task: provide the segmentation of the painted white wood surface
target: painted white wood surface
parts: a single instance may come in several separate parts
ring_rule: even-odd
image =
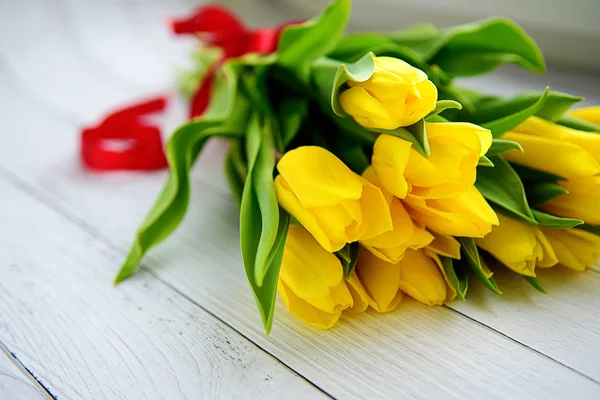
[[[30,375],[15,363],[18,363],[7,351],[1,343],[0,346],[0,394],[7,399],[34,400],[42,400],[51,398],[46,393],[33,382]]]
[[[122,256],[88,232],[83,222],[70,220],[43,203],[27,188],[0,177],[2,204],[0,208],[0,271],[1,317],[0,336],[3,342],[52,394],[60,398],[83,399],[117,399],[254,398],[278,398],[282,392],[305,398],[318,398],[323,395],[320,391],[210,314],[161,282],[149,276],[140,276],[133,280],[134,284],[115,289],[111,284],[114,268]]]
[[[329,332],[316,331],[297,321],[279,304],[272,337],[265,338],[240,264],[237,236],[237,212],[226,190],[221,169],[223,142],[211,143],[194,172],[192,207],[181,230],[146,259],[146,271],[114,290],[109,283],[140,222],[162,184],[165,174],[89,174],[77,162],[78,126],[94,121],[113,105],[172,87],[170,69],[184,53],[158,26],[165,16],[189,7],[189,2],[110,2],[92,5],[65,0],[57,2],[26,2],[0,15],[0,116],[5,130],[0,135],[0,204],[27,205],[27,214],[1,216],[0,224],[13,246],[0,245],[7,257],[30,257],[26,272],[2,271],[2,282],[11,281],[10,290],[22,304],[43,314],[48,336],[30,334],[25,341],[17,336],[20,329],[34,331],[26,316],[12,312],[10,325],[4,319],[15,303],[0,301],[0,337],[57,392],[77,399],[80,392],[99,396],[104,386],[124,397],[148,395],[156,385],[159,395],[182,398],[172,382],[179,382],[193,399],[200,390],[209,397],[217,387],[232,386],[222,396],[240,394],[241,387],[253,388],[261,372],[275,370],[279,376],[269,387],[309,396],[321,394],[257,347],[248,357],[255,360],[252,375],[244,375],[227,361],[232,352],[226,345],[221,362],[229,374],[209,383],[190,371],[191,359],[203,365],[211,356],[210,343],[221,343],[216,333],[223,329],[247,344],[227,324],[326,392],[337,397],[372,397],[525,398],[600,397],[600,353],[599,276],[593,272],[576,275],[553,270],[540,278],[552,293],[543,297],[523,282],[500,277],[505,294],[501,299],[473,284],[469,303],[452,303],[449,308],[429,308],[408,301],[390,315],[367,314],[359,318],[344,318],[339,327]],[[109,316],[120,324],[159,325],[157,329],[128,333],[136,355],[145,361],[119,358],[113,346],[123,346],[121,334],[112,334],[103,326],[93,347],[85,336],[89,330],[63,335],[65,328],[51,321],[89,319],[96,315]],[[546,86],[544,80],[510,70],[472,84],[503,93]],[[578,77],[559,72],[547,78],[559,88],[600,100],[598,77]],[[181,329],[187,319],[184,314],[205,322],[187,326],[189,340],[163,340],[163,333]],[[56,347],[70,341],[82,374],[69,374],[71,353],[60,354]],[[62,286],[57,305],[44,300],[61,279],[70,284]],[[142,372],[144,379],[136,383],[125,378],[129,367]],[[224,325],[174,292],[173,288],[224,321]],[[113,368],[93,381],[91,371],[108,364]],[[170,347],[195,349],[185,357],[167,352]],[[150,346],[164,358],[164,365],[154,366]],[[186,111],[173,107],[167,127]],[[41,294],[26,292],[30,281],[39,282]],[[145,312],[129,314],[131,304],[121,302],[126,297]],[[157,315],[168,315],[173,322],[156,321]],[[32,235],[45,238],[39,243],[30,243]],[[164,304],[174,297],[176,306]],[[111,383],[112,374],[121,378]]]

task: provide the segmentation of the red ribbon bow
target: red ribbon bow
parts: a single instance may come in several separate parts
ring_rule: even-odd
[[[166,107],[166,98],[161,97],[118,110],[107,117],[96,127],[87,128],[82,131],[81,157],[84,164],[91,168],[99,170],[151,170],[167,167],[167,162],[163,150],[160,130],[155,126],[150,125],[141,120],[144,114],[161,111]],[[268,54],[276,50],[281,31],[287,26],[299,22],[290,22],[277,27],[249,30],[232,14],[224,8],[216,6],[208,6],[200,8],[188,18],[171,20],[171,29],[177,35],[198,35],[207,45],[221,48],[223,52],[221,59],[208,72],[192,99],[189,112],[190,118],[202,115],[209,104],[216,72],[225,60],[251,53]],[[116,140],[127,149],[112,149],[106,144]]]

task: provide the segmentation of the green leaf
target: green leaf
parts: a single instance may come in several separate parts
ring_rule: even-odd
[[[532,210],[535,218],[541,226],[558,229],[568,229],[585,224],[582,220],[556,216],[537,210]]]
[[[431,153],[427,135],[426,131],[425,122],[423,118],[414,124],[403,128],[410,133],[415,140],[410,140],[413,144],[413,148],[419,152],[422,156],[428,157]],[[381,130],[382,133],[388,133],[391,131]]]
[[[544,294],[548,294],[548,293],[542,286],[537,279],[538,278],[527,276],[521,275],[524,279],[532,285],[535,289]]]
[[[195,49],[192,53],[191,57],[193,64],[193,69],[189,70],[177,70],[178,85],[181,93],[187,97],[191,97],[198,88],[209,70],[222,56],[222,49],[214,47],[209,48]]]
[[[478,163],[478,166],[487,167],[494,167],[494,165],[492,161],[486,156],[481,156]]]
[[[500,156],[493,156],[489,158],[494,163],[494,168],[477,168],[477,174],[476,187],[487,200],[507,210],[528,222],[533,224],[537,223],[528,204],[523,183],[517,174],[508,162]]]
[[[539,111],[544,103],[548,95],[549,88],[546,88],[546,90],[541,97],[539,97],[537,101],[528,107],[519,110],[511,114],[506,115],[498,119],[480,124],[485,128],[489,129],[494,137],[499,137],[504,133],[514,128]]]
[[[283,148],[284,151],[290,143],[295,137],[299,131],[302,123],[308,114],[308,103],[307,98],[288,95],[284,97],[278,102],[277,115],[281,129]]]
[[[519,176],[523,182],[528,182],[532,181],[537,182],[546,182],[548,181],[555,182],[558,180],[566,180],[566,178],[550,173],[527,167],[517,164],[511,164],[512,167]]]
[[[492,144],[490,148],[485,155],[489,156],[493,156],[501,154],[508,151],[517,150],[521,152],[524,151],[521,145],[517,142],[509,140],[503,139],[493,138]]]
[[[463,301],[465,300],[468,288],[468,276],[461,263],[453,263],[452,259],[448,257],[440,256],[441,262],[447,277],[450,284],[454,289],[458,298]]]
[[[442,30],[437,30],[430,26],[419,26],[390,36],[398,44],[412,48],[422,57],[431,64],[439,65],[445,72],[455,76],[469,76],[481,74],[488,72],[507,62],[518,64],[533,72],[540,73],[545,71],[545,63],[541,52],[533,40],[517,25],[512,21],[502,18],[494,18],[486,20],[467,24]]]
[[[321,14],[302,24],[289,26],[285,28],[280,37],[278,47],[278,64],[294,72],[301,82],[309,83],[310,66],[313,61],[329,53],[336,47],[344,32],[350,17],[351,9],[351,0],[335,0],[329,4]]]
[[[427,119],[431,117],[439,114],[444,111],[448,109],[456,109],[460,110],[462,109],[462,105],[458,102],[453,100],[440,100],[442,101],[437,101],[435,109],[426,116],[425,119]]]
[[[318,86],[325,88],[326,90],[330,88],[329,95],[331,107],[335,114],[342,117],[347,116],[339,102],[340,91],[349,81],[354,82],[364,82],[371,78],[374,72],[375,68],[374,60],[375,56],[373,53],[369,52],[354,63],[341,64],[329,63],[328,72],[326,76],[318,65],[313,68],[313,74]],[[335,68],[335,74],[332,81],[331,76],[332,68]]]
[[[240,242],[245,271],[257,303],[266,332],[271,330],[277,282],[289,221],[289,215],[278,206],[273,182],[274,156],[274,149],[270,129],[261,123],[261,117],[257,112],[248,120],[248,127],[246,139],[246,157],[248,161],[248,173],[243,192],[240,211]]]
[[[502,294],[492,277],[493,273],[489,269],[481,258],[478,251],[475,241],[471,238],[463,237],[457,238],[461,244],[461,252],[463,255],[463,259],[466,260],[479,279],[492,291],[497,294]]]
[[[536,183],[525,186],[528,203],[531,207],[537,207],[546,203],[560,195],[569,193],[568,191],[556,183],[554,182],[536,182]]]
[[[567,115],[563,115],[557,122],[558,124],[574,129],[582,131],[591,132],[596,132],[600,133],[600,125],[595,124],[573,117]]]
[[[279,224],[279,210],[273,180],[273,173],[275,166],[275,151],[271,131],[268,126],[268,120],[261,121],[260,115],[256,113],[249,119],[246,140],[246,151],[248,163],[248,174],[244,188],[240,214],[240,236],[253,236],[250,240],[242,240],[242,253],[246,268],[255,274],[250,279],[255,281],[261,287],[268,268],[267,260],[275,241]],[[256,223],[259,218],[260,222]]]
[[[470,116],[466,116],[471,122],[480,124],[500,119],[504,117],[518,113],[520,111],[531,108],[539,102],[544,93],[542,92],[524,92],[514,97],[510,98],[491,96],[481,97],[474,102],[476,109],[476,113]],[[551,121],[556,121],[576,103],[583,100],[583,98],[555,91],[549,91],[544,101],[533,114],[541,118]]]
[[[342,249],[334,253],[340,261],[342,265],[345,279],[349,279],[356,265],[358,259],[359,253],[359,242],[353,242],[345,245]]]
[[[217,78],[216,90],[209,108],[204,116],[190,121],[177,129],[170,138],[166,147],[166,155],[170,168],[169,175],[162,191],[137,233],[135,240],[125,261],[121,267],[113,283],[117,284],[135,272],[142,258],[148,250],[165,239],[178,227],[184,216],[189,202],[190,190],[189,171],[209,137],[213,136],[236,137],[242,137],[245,128],[249,105],[246,96],[238,92],[238,84],[239,64],[229,63],[223,67],[222,72]]]
[[[600,236],[600,226],[596,226],[585,223],[578,228],[588,232],[598,236]]]
[[[232,194],[238,205],[240,205],[242,196],[243,188],[247,173],[247,168],[244,163],[242,156],[242,151],[241,140],[235,140],[231,145],[225,159],[225,172]]]

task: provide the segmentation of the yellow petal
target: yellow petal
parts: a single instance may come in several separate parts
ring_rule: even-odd
[[[398,120],[390,116],[379,100],[371,96],[368,91],[361,87],[356,86],[348,89],[341,93],[339,98],[340,104],[344,111],[350,115],[361,125],[367,128],[391,130],[396,128],[400,125]]]
[[[453,287],[441,261],[440,256],[428,247],[424,249],[425,253],[434,260],[440,272],[441,273],[446,284],[446,297],[445,301],[448,302],[452,300],[456,297],[457,293],[455,288]]]
[[[600,135],[594,132],[586,132],[573,129],[544,120],[538,117],[532,116],[516,128],[513,131],[524,134],[558,140],[576,145],[588,152],[599,164],[600,162]]]
[[[399,198],[405,198],[408,192],[408,185],[404,176],[405,170],[411,150],[411,143],[395,136],[384,134],[378,136],[373,148],[372,165],[384,189]]]
[[[315,299],[322,298],[330,294],[331,290],[342,282],[343,272],[341,264],[337,257],[323,249],[307,231],[299,225],[292,224],[289,228],[284,250],[280,273],[280,279],[299,297],[305,299]]]
[[[491,231],[492,225],[498,225],[498,220],[496,214],[476,188],[472,187],[466,192],[453,198],[434,200],[425,200],[409,196],[404,201],[412,217],[434,231],[442,234],[454,236],[481,237]]]
[[[567,181],[559,181],[559,184],[564,188],[570,192],[559,196],[539,207],[543,210],[555,215],[579,219],[593,225],[600,225],[600,175],[596,176],[570,179]]]
[[[341,315],[341,311],[333,313],[329,313],[319,310],[297,296],[281,281],[279,281],[278,290],[283,300],[290,312],[303,321],[319,329],[329,329],[335,324]]]
[[[552,267],[558,263],[558,259],[549,241],[544,234],[539,228],[534,228],[534,234],[538,243],[542,250],[542,258],[538,260],[536,266],[544,268]]]
[[[456,259],[461,259],[460,250],[460,243],[452,236],[440,234],[435,232],[431,232],[434,238],[430,245],[429,244],[428,249],[432,251],[436,254]]]
[[[588,266],[593,265],[600,257],[600,237],[585,231],[578,229],[569,229],[565,230],[559,229],[541,228],[553,248],[560,264],[571,269],[582,271]]]
[[[353,172],[340,160],[334,155],[323,148],[316,146],[303,146],[285,153],[277,165],[277,169],[304,208],[313,207],[321,207],[337,205],[344,200],[358,200],[362,192],[362,185],[358,175]]]
[[[577,145],[556,139],[548,138],[513,132],[508,132],[501,137],[505,139],[519,142],[523,148],[524,152],[515,150],[504,153],[503,155],[508,161],[568,178],[590,176],[600,173],[600,165],[592,156],[589,152]],[[547,161],[552,159],[552,163]]]
[[[475,239],[478,246],[487,251],[506,266],[523,275],[535,277],[536,262],[542,259],[545,255],[543,246],[538,241],[538,236],[536,235],[537,227],[513,219],[498,213],[499,222],[499,226],[494,226],[492,230],[489,234],[482,238]]]
[[[466,191],[474,184],[476,176],[476,168],[480,158],[491,145],[492,137],[490,131],[470,123],[426,123],[426,127],[431,153],[429,157],[424,157],[412,148],[404,174],[407,182],[412,188],[410,192],[411,196],[428,199],[436,199],[454,197]]]
[[[400,281],[399,286],[402,291],[421,303],[429,305],[440,305],[446,300],[446,284],[440,271],[434,260],[427,255],[424,250],[411,250],[409,249],[399,264],[400,270]]]
[[[345,235],[345,228],[342,233],[338,231],[334,236],[331,232],[336,227],[328,225],[322,226],[314,213],[302,206],[296,196],[291,192],[282,176],[278,175],[275,180],[275,189],[279,204],[288,212],[296,218],[313,236],[323,248],[330,252],[334,252],[340,250],[346,244]]]
[[[387,263],[379,259],[368,251],[361,249],[356,268],[357,274],[369,298],[369,305],[375,310],[379,312],[387,312],[393,310],[402,299],[402,294],[399,288],[399,283],[400,273],[398,265]]]
[[[393,226],[389,207],[383,194],[380,189],[363,178],[363,193],[360,199],[360,207],[362,211],[362,223],[358,223],[355,229],[348,229],[348,236],[351,242],[358,241],[371,238],[392,230]]]
[[[596,106],[594,107],[590,107],[582,108],[570,111],[569,114],[573,117],[578,118],[596,125],[600,125],[600,106]]]
[[[369,304],[368,296],[365,290],[359,280],[357,276],[355,270],[346,282],[348,288],[352,296],[353,300],[353,306],[345,310],[349,312],[355,314],[364,312],[367,308]]]

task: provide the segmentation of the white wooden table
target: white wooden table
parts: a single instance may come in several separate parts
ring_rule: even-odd
[[[506,273],[497,277],[504,294],[500,298],[472,280],[468,300],[433,309],[408,300],[388,315],[367,314],[342,320],[335,329],[320,332],[297,321],[279,301],[272,335],[265,337],[241,264],[237,234],[237,213],[221,171],[224,143],[212,142],[193,172],[193,198],[187,218],[176,234],[147,257],[140,273],[116,288],[110,284],[142,219],[163,184],[165,172],[145,174],[119,173],[95,174],[84,171],[77,160],[80,126],[94,122],[113,106],[173,88],[173,67],[184,62],[184,43],[172,39],[163,27],[164,17],[190,10],[191,1],[156,0],[91,2],[79,0],[27,1],[0,0],[0,275],[0,399],[147,399],[248,398],[407,398],[430,399],[560,398],[599,399],[600,391],[600,268],[594,267],[582,275],[554,268],[540,275],[549,295],[539,294],[524,281]],[[472,85],[508,94],[523,89],[542,89],[546,85],[585,96],[600,105],[600,80],[598,76],[557,72],[538,78],[508,68],[489,78],[473,80]],[[184,117],[185,109],[180,105],[173,107],[165,124],[168,130]]]

